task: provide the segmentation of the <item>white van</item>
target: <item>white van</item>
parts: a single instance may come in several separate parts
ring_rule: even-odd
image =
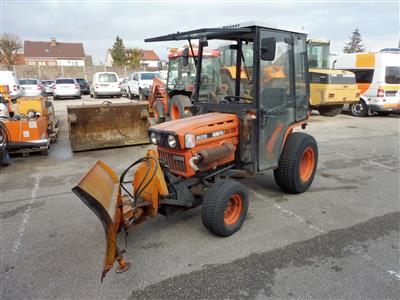
[[[118,80],[118,75],[114,72],[98,72],[94,74],[92,82],[90,88],[90,96],[96,98],[99,96],[114,96],[121,97],[121,91]]]
[[[387,115],[391,113],[400,113],[400,52],[388,49],[380,52],[344,54],[332,58],[334,68],[348,70],[355,73],[358,87],[360,91],[360,102],[350,105],[351,113],[356,116],[366,116],[370,110],[371,113],[375,112],[382,115]]]
[[[0,85],[7,85],[9,89],[11,98],[13,100],[17,99],[21,97],[21,91],[18,80],[13,71],[0,71]]]

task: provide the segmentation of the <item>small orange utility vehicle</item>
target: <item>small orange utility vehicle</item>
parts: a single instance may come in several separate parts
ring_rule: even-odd
[[[14,104],[11,101],[3,100],[6,105],[9,115],[1,119],[3,127],[5,127],[8,133],[8,151],[11,153],[22,153],[27,155],[31,152],[41,152],[47,155],[49,146],[51,142],[56,142],[58,132],[57,121],[55,117],[54,110],[52,103],[45,98],[46,97],[24,97],[17,99]],[[2,98],[7,100],[7,90],[2,91]]]
[[[147,220],[161,214],[166,216],[201,205],[201,218],[205,227],[214,234],[225,237],[230,236],[240,229],[246,217],[250,198],[247,188],[239,182],[230,178],[231,173],[244,172],[251,175],[273,169],[276,183],[284,192],[299,193],[306,191],[312,183],[316,171],[318,156],[317,143],[313,137],[303,132],[292,132],[296,128],[305,128],[309,113],[309,89],[307,61],[306,34],[302,33],[265,27],[256,24],[238,25],[219,28],[209,28],[177,33],[146,40],[148,42],[198,39],[199,44],[193,103],[193,116],[156,125],[148,128],[149,140],[156,148],[148,150],[146,156],[131,164],[119,177],[109,166],[99,161],[84,175],[73,191],[102,221],[106,234],[107,246],[102,277],[113,267],[115,260],[119,262],[118,272],[124,272],[129,266],[122,257],[124,250],[117,247],[117,235],[121,230],[128,231]],[[209,45],[211,50],[226,45],[237,53],[235,87],[232,94],[220,91],[202,94],[202,85],[209,81],[201,75],[210,67],[202,58]],[[242,65],[246,70],[248,86],[244,87],[241,78]],[[127,175],[134,166],[138,166],[131,179]],[[241,49],[245,47],[253,51],[244,56]],[[252,59],[252,68],[246,68]]]

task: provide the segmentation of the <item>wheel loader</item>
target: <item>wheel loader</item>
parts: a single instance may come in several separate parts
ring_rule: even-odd
[[[161,123],[167,120],[174,120],[190,116],[192,115],[190,108],[192,105],[192,98],[194,90],[194,81],[196,74],[196,70],[195,61],[198,55],[198,51],[190,43],[190,47],[186,47],[182,49],[174,48],[170,48],[167,78],[166,83],[158,77],[154,78],[151,94],[149,98],[149,115],[153,117],[156,123]],[[203,61],[210,66],[208,70],[202,74],[213,79],[207,84],[202,84],[200,93],[212,93],[221,87],[218,76],[219,75],[218,64],[219,51],[213,50],[203,53]]]
[[[314,137],[297,130],[306,128],[309,111],[309,90],[306,33],[273,28],[253,23],[218,28],[208,28],[170,34],[145,40],[145,42],[160,42],[178,40],[196,40],[199,46],[192,111],[193,116],[151,126],[148,130],[148,137],[153,146],[141,159],[129,164],[119,177],[105,162],[99,161],[86,173],[72,190],[100,219],[104,227],[106,239],[106,250],[101,279],[118,261],[117,274],[126,271],[132,265],[124,260],[123,253],[127,250],[117,246],[117,235],[127,233],[138,225],[159,215],[169,216],[201,205],[201,220],[207,230],[220,237],[228,237],[239,230],[246,218],[251,196],[247,188],[231,176],[239,172],[248,175],[260,174],[272,169],[276,183],[285,193],[304,193],[313,182],[318,160],[318,148]],[[204,63],[203,54],[209,49],[214,49],[229,44],[230,49],[237,52],[235,88],[232,94],[221,93],[211,96],[200,93],[202,85],[209,81],[201,75],[209,67]],[[241,59],[243,47],[252,48],[252,54],[244,59],[252,60],[253,69],[244,71],[249,75],[248,86],[242,87],[240,72],[249,63]]]

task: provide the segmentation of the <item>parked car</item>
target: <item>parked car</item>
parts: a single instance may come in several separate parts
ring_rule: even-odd
[[[88,95],[90,94],[90,84],[83,78],[76,78],[76,80],[80,86],[81,92],[81,94]]]
[[[129,98],[132,99],[136,96],[138,96],[141,101],[150,96],[151,88],[152,88],[153,80],[156,77],[161,77],[160,73],[158,72],[135,72],[137,73],[132,73],[128,78],[127,93]]]
[[[19,79],[19,81],[21,92],[21,96],[25,97],[36,96],[46,96],[44,86],[41,80],[37,79],[27,78],[22,78],[24,79]]]
[[[20,89],[19,82],[14,72],[10,71],[0,71],[0,85],[7,85],[9,89],[10,95],[12,100],[18,99],[21,95],[21,91]]]
[[[121,95],[127,95],[127,80],[126,78],[122,78],[122,79],[119,83],[120,88],[121,92]]]
[[[114,72],[98,72],[94,74],[91,86],[90,87],[90,96],[96,98],[100,96],[109,96],[113,97],[114,96],[121,97],[121,92],[118,81],[118,75]]]
[[[81,98],[81,93],[80,86],[77,81],[73,78],[57,78],[55,84],[53,88],[53,99],[56,100],[60,99],[62,97],[67,98],[67,97],[71,98],[71,97],[79,99]]]
[[[45,93],[48,95],[52,94],[53,88],[53,87],[55,83],[53,80],[44,80],[42,81],[44,85]]]

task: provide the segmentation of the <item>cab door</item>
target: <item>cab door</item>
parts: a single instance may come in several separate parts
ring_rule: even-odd
[[[259,100],[257,104],[259,112],[259,121],[258,132],[259,139],[257,153],[258,151],[257,167],[258,171],[277,167],[284,137],[288,125],[294,122],[295,118],[295,106],[294,63],[294,55],[293,57],[294,41],[293,36],[289,33],[260,30],[259,61],[260,61],[259,70]],[[262,60],[262,51],[265,39],[275,39],[275,57],[271,60]]]

